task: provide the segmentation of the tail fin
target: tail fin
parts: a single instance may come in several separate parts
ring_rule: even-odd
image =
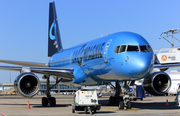
[[[61,39],[59,31],[58,22],[56,14],[55,3],[53,2],[49,4],[49,22],[48,37],[48,57],[50,57],[55,53],[59,51],[62,51],[63,49],[61,41]]]

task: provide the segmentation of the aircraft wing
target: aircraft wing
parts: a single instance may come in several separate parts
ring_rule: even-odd
[[[16,61],[4,60],[0,60],[0,62],[5,63],[17,65],[27,66],[32,67],[30,66],[35,67],[49,67],[49,65],[48,64],[40,63],[28,62]]]
[[[180,64],[171,64],[165,65],[161,65],[157,64],[159,65],[154,65],[154,68],[165,69],[169,68],[173,68],[180,67]]]
[[[18,71],[23,72],[21,71],[27,72],[31,72],[33,73],[46,75],[58,77],[70,80],[72,80],[73,76],[73,73],[74,69],[68,68],[70,69],[66,68],[62,68],[48,67],[31,67],[15,66],[0,66],[0,69],[3,70],[7,70]]]

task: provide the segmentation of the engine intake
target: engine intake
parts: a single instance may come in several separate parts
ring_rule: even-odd
[[[152,74],[148,76],[143,80],[143,84],[142,85],[145,90],[149,93],[153,95],[162,95],[168,92],[169,89],[171,85],[171,80],[168,74],[162,71],[158,72],[155,72]]]
[[[22,73],[15,79],[14,84],[15,90],[23,96],[28,97],[32,97],[38,93],[39,87],[39,81],[38,77],[34,74],[30,72],[24,72],[26,73]]]

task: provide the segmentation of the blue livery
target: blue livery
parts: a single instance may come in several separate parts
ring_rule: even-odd
[[[144,37],[138,34],[131,32],[119,32],[103,37],[84,43],[78,45],[67,49],[63,49],[60,34],[58,23],[58,19],[56,14],[55,3],[53,2],[49,4],[49,17],[48,40],[48,56],[51,57],[49,62],[47,64],[41,63],[28,62],[16,61],[0,60],[0,62],[18,65],[21,66],[0,66],[0,69],[5,70],[9,70],[18,71],[21,73],[17,77],[14,82],[14,86],[16,90],[20,94],[25,97],[32,97],[38,93],[40,83],[38,77],[34,74],[41,74],[44,76],[42,78],[47,80],[47,86],[46,97],[42,97],[42,105],[46,107],[49,103],[52,107],[56,105],[56,99],[53,97],[51,97],[50,91],[53,87],[50,87],[50,77],[54,78],[56,82],[53,86],[57,85],[60,82],[69,85],[79,86],[82,85],[86,86],[103,85],[108,84],[112,86],[115,90],[115,95],[109,98],[109,104],[119,104],[119,109],[123,109],[125,107],[130,110],[131,104],[129,96],[129,86],[133,86],[136,80],[143,79],[142,86],[145,91],[151,94],[156,95],[164,95],[169,89],[171,85],[171,80],[168,74],[164,72],[166,70],[171,67],[179,67],[180,64],[156,65],[154,63],[155,58],[151,47]],[[111,83],[115,81],[115,86]]]

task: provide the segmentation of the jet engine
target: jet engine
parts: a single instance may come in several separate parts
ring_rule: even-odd
[[[15,79],[14,84],[14,86],[15,90],[23,96],[26,97],[32,97],[38,93],[39,87],[39,81],[38,77],[34,74],[30,72],[24,72],[26,73],[22,73]]]
[[[155,72],[145,78],[144,79],[142,85],[144,89],[145,90],[149,93],[153,95],[162,95],[168,92],[169,89],[171,85],[171,80],[168,74],[162,71],[158,72]]]

